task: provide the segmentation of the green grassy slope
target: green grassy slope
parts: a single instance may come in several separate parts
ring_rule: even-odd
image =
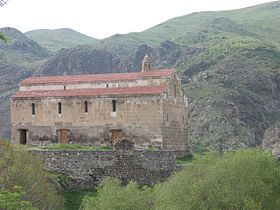
[[[30,31],[25,33],[26,36],[40,44],[42,46],[53,52],[54,52],[62,48],[69,48],[74,47],[78,45],[88,45],[93,44],[97,42],[97,39],[90,37],[78,32],[71,29],[66,28],[62,28],[60,29],[56,29],[52,30],[48,29],[42,29]]]
[[[145,44],[158,47],[161,42],[168,40],[174,41],[179,44],[191,44],[180,37],[198,34],[203,29],[211,28],[211,22],[216,19],[221,17],[230,19],[250,31],[254,31],[257,35],[271,39],[270,42],[279,42],[280,40],[278,34],[280,34],[280,28],[274,26],[278,24],[280,14],[277,12],[279,8],[278,1],[275,2],[269,3],[237,10],[212,12],[199,12],[179,17],[174,18],[150,28],[142,32],[137,33],[137,32],[125,34],[117,34],[105,39],[99,40],[92,38],[70,29],[58,29],[54,30],[44,29],[31,31],[25,33],[26,36],[34,40],[51,51],[54,52],[62,48],[68,48],[76,46],[89,44],[94,46],[97,48],[115,49],[121,47],[126,47],[134,51],[138,45]]]
[[[178,44],[184,44],[184,42],[178,41],[176,40],[180,37],[188,35],[188,33],[195,33],[200,31],[206,27],[210,23],[215,19],[221,17],[225,18],[229,18],[237,23],[261,36],[265,37],[278,42],[280,41],[280,28],[276,27],[279,23],[280,14],[279,11],[279,1],[275,1],[275,2],[264,4],[259,5],[242,9],[228,11],[208,12],[199,12],[171,19],[165,22],[139,33],[131,33],[114,37],[112,37],[102,40],[104,44],[105,42],[115,43],[124,38],[130,37],[130,43],[132,37],[136,44],[141,43],[147,43],[153,46],[158,46],[160,42],[167,40],[175,40]]]

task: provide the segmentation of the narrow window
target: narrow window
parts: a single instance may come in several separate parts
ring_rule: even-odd
[[[116,112],[116,100],[112,100],[112,112]]]
[[[87,113],[88,113],[88,101],[84,101],[84,112]]]
[[[106,84],[106,88],[110,87],[109,86],[109,84]]]
[[[176,97],[176,85],[174,85],[174,97]]]
[[[62,105],[60,101],[58,104],[58,114],[61,114],[62,110]]]
[[[66,85],[64,85],[64,90],[66,90]]]
[[[32,103],[32,115],[35,115],[35,105],[36,104]]]
[[[169,121],[169,117],[167,112],[166,117],[166,121],[168,122]]]

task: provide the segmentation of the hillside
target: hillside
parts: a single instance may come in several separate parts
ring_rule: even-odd
[[[68,28],[62,28],[60,29],[53,29],[55,30],[45,29],[33,30],[25,33],[25,36],[35,41],[52,52],[55,52],[63,48],[69,48],[74,47],[78,45],[84,45],[93,44],[97,42],[97,39],[90,37],[78,32]]]
[[[18,30],[13,28],[6,27],[4,28],[0,28],[0,32],[2,32],[8,39],[8,43],[0,42],[0,61],[13,64],[24,65],[28,66],[31,63],[47,58],[49,54],[48,50],[44,48],[34,41],[28,38]]]
[[[220,18],[227,19],[238,25],[245,30],[252,31],[257,35],[269,39],[274,44],[279,46],[280,37],[279,36],[280,30],[277,26],[280,15],[279,12],[279,1],[268,3],[242,9],[229,11],[205,12],[198,12],[174,18],[150,28],[142,32],[136,32],[125,34],[117,34],[105,39],[101,40],[95,44],[95,47],[109,48],[119,46],[125,46],[135,50],[140,44],[147,44],[154,47],[159,46],[161,42],[163,42],[167,40],[176,42],[177,44],[184,45],[193,44],[195,37],[209,28],[214,20]],[[229,35],[237,33],[238,34],[243,33],[240,28],[236,31],[230,24],[230,22],[217,26],[218,27],[227,27],[224,28]]]
[[[25,36],[21,32],[16,29],[6,27],[8,28],[0,28],[0,31],[3,32],[8,39],[8,42],[6,43],[0,41],[0,113],[0,136],[4,136],[6,137],[10,135],[10,130],[9,126],[10,122],[9,109],[9,96],[14,92],[15,92],[18,84],[21,80],[32,75],[34,70],[38,68],[49,56],[49,51],[39,45],[39,44]]]
[[[153,58],[153,67],[158,68],[177,67],[189,97],[189,138],[195,148],[207,147],[226,150],[236,148],[261,145],[265,132],[279,124],[280,110],[280,30],[278,21],[280,17],[280,1],[264,4],[248,8],[230,11],[210,12],[201,12],[175,18],[139,33],[132,33],[121,35],[117,35],[98,41],[91,46],[80,46],[61,50],[41,65],[33,74],[42,75],[79,74],[90,73],[113,72],[136,71],[140,69],[140,63],[146,52]]]

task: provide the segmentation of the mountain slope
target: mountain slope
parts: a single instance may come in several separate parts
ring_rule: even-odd
[[[114,36],[101,40],[104,46],[107,42],[111,45],[120,42],[124,44],[128,43],[136,45],[143,44],[148,44],[152,46],[158,46],[162,42],[167,40],[174,41],[178,44],[186,44],[185,40],[178,41],[177,39],[181,37],[186,37],[190,32],[191,34],[200,32],[203,28],[214,20],[221,17],[230,19],[243,27],[253,31],[260,36],[265,37],[273,42],[279,42],[280,40],[279,33],[280,35],[280,28],[275,26],[279,25],[278,21],[280,17],[279,10],[280,4],[278,0],[274,2],[268,3],[242,9],[228,11],[208,12],[198,12],[183,16],[174,18],[139,33],[132,33]]]
[[[26,36],[16,29],[6,27],[8,28],[1,28],[0,31],[3,32],[8,39],[8,42],[6,43],[0,41],[0,114],[0,136],[4,136],[6,137],[10,135],[10,130],[9,126],[10,122],[9,109],[9,97],[17,88],[18,83],[23,79],[32,75],[34,70],[38,68],[49,56],[49,51],[42,47],[34,41],[26,37]]]
[[[7,27],[3,28],[0,28],[0,32],[2,32],[8,39],[8,43],[0,42],[0,62],[12,63],[13,64],[27,65],[31,63],[36,61],[45,59],[50,56],[48,50],[40,46],[39,44],[23,35],[21,32],[16,29]]]
[[[52,30],[48,29],[42,29],[30,31],[25,33],[25,36],[35,41],[41,45],[42,46],[53,52],[55,52],[63,48],[69,48],[74,47],[78,45],[84,45],[93,44],[97,42],[97,39],[90,37],[78,32],[71,29],[66,28],[62,28],[60,29],[56,29]]]
[[[280,70],[280,52],[277,48],[253,39],[241,38],[240,39],[230,40],[229,46],[202,53],[201,57],[196,58],[191,62],[183,64],[185,69],[183,78],[188,81],[185,86],[190,99],[190,120],[189,129],[190,138],[194,142],[217,149],[222,148],[226,150],[248,146],[256,146],[261,145],[265,131],[279,120],[280,114]]]

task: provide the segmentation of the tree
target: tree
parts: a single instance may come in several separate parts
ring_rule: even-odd
[[[4,41],[5,43],[8,42],[8,38],[1,32],[0,33],[0,40]]]
[[[30,210],[38,210],[38,209],[33,207],[30,202],[23,199],[25,193],[24,192],[21,187],[15,186],[12,189],[12,191],[10,191],[2,187],[0,189],[0,209],[6,210],[4,209],[11,210],[23,210],[21,209]]]
[[[111,210],[115,210],[119,209],[126,210],[146,210],[153,209],[153,204],[154,200],[152,188],[147,187],[141,188],[139,186],[136,182],[131,182],[126,186],[122,186],[119,180],[109,177],[103,181],[98,189],[98,193],[97,197],[87,196],[84,198],[82,206],[86,210],[104,210],[102,209]]]
[[[59,187],[55,180],[50,177],[47,171],[42,168],[40,159],[29,152],[27,150],[24,146],[16,146],[4,141],[0,141],[0,177],[2,177],[2,181],[1,186],[11,192],[14,186],[20,186],[25,193],[24,196],[25,200],[30,202],[33,206],[39,209],[64,209],[64,200],[58,192],[57,188]]]
[[[280,203],[280,169],[279,165],[271,155],[265,152],[258,150],[245,150],[241,151],[228,153],[222,156],[217,154],[210,154],[207,158],[198,160],[192,163],[183,171],[177,174],[169,181],[156,187],[156,200],[155,209],[224,209],[231,210],[240,209],[249,210],[253,209],[258,210],[262,209],[273,210],[279,209]]]
[[[0,32],[0,41],[3,40],[1,41],[7,42],[8,40],[4,35],[4,34]],[[6,5],[8,0],[0,0],[0,6],[2,6]]]
[[[169,181],[157,185],[153,188],[140,188],[134,181],[125,186],[121,186],[120,182],[111,178],[105,179],[100,186],[96,197],[85,197],[82,208],[86,210],[91,209],[95,210],[104,209],[114,210],[121,209],[125,210],[136,209],[142,209],[169,210],[173,209],[180,210],[190,210],[194,209],[205,210],[211,209],[220,210],[224,209],[229,210],[234,210],[238,209],[247,210],[278,210],[280,205],[280,167],[278,162],[270,154],[260,150],[240,150],[242,151],[231,152],[221,155],[217,153],[212,153],[188,164],[184,170],[174,175]]]

